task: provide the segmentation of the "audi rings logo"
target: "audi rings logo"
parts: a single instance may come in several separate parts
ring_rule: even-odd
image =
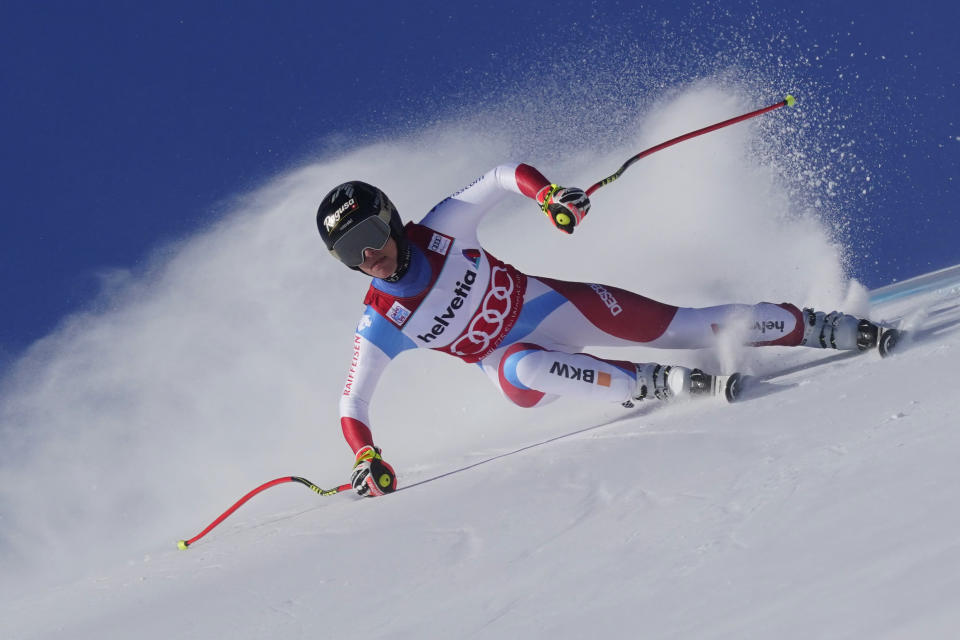
[[[490,288],[485,296],[477,313],[472,319],[464,333],[449,347],[450,353],[457,356],[465,356],[482,352],[490,346],[491,341],[499,335],[512,309],[511,297],[516,285],[506,269],[495,265],[491,271]]]

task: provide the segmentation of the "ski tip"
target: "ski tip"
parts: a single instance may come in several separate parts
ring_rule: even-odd
[[[177,544],[178,549],[183,550],[184,550],[188,549],[189,545],[185,540],[179,540]]]
[[[789,94],[788,93],[785,97],[784,101],[786,105],[786,106],[791,107],[795,105],[796,101],[795,97]]]

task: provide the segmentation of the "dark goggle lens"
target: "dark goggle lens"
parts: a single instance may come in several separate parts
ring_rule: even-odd
[[[331,252],[335,257],[349,267],[356,267],[364,262],[364,250],[369,248],[379,250],[385,246],[390,236],[390,226],[378,217],[369,217],[354,226],[335,242]]]

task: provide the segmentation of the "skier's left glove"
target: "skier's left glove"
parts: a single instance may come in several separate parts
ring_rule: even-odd
[[[564,188],[554,184],[543,187],[537,194],[536,199],[544,212],[551,220],[556,227],[565,233],[572,234],[576,225],[580,223],[590,209],[590,202],[588,197],[582,189],[576,188]]]
[[[392,492],[396,489],[397,485],[396,475],[392,466],[383,460],[380,454],[380,450],[368,445],[357,451],[353,471],[351,477],[351,484],[359,495],[372,497],[379,496]]]

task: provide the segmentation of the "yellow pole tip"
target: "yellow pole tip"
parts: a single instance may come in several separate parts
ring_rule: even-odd
[[[186,550],[188,547],[187,541],[182,540],[178,541],[177,546],[180,550]]]
[[[786,103],[788,107],[791,107],[795,105],[796,101],[796,100],[793,96],[788,94],[785,98]]]

